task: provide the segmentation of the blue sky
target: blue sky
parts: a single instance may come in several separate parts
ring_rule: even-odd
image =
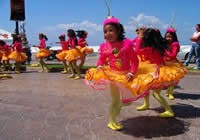
[[[89,45],[97,45],[101,44],[104,40],[103,35],[103,28],[102,23],[107,15],[107,9],[104,0],[25,0],[25,9],[26,15],[25,26],[28,38],[30,44],[39,44],[38,33],[41,32],[45,33],[49,39],[47,43],[49,44],[53,44],[57,41],[60,34],[66,33],[67,29],[71,28],[75,30],[82,29],[87,30],[89,34],[87,40]],[[111,15],[112,15],[120,19],[120,22],[124,25],[126,32],[126,37],[132,39],[136,36],[135,32],[136,26],[151,26],[160,29],[163,35],[166,29],[170,24],[171,20],[174,14],[173,26],[177,29],[177,33],[180,44],[190,44],[189,38],[195,30],[195,25],[200,23],[199,9],[200,1],[198,0],[108,0],[111,8]],[[10,20],[10,0],[0,0],[0,28],[8,31],[13,32],[15,28],[15,22]]]

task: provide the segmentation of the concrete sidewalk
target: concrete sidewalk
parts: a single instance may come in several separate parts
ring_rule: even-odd
[[[175,94],[176,100],[170,101],[167,99],[176,114],[176,118],[164,119],[157,117],[159,112],[163,111],[159,104],[151,96],[151,109],[146,111],[136,111],[136,107],[143,103],[143,99],[138,100],[131,105],[132,106],[122,108],[121,113],[117,119],[124,125],[124,129],[121,131],[113,131],[107,128],[108,118],[108,112],[110,101],[109,91],[94,91],[89,87],[85,86],[83,80],[66,79],[66,75],[58,73],[39,73],[33,70],[17,75],[13,75],[13,79],[1,80],[0,87],[0,140],[124,140],[158,139],[167,140],[199,140],[200,136],[200,94],[199,96],[200,87],[193,84],[198,83],[200,77],[194,76],[186,76],[175,89]]]

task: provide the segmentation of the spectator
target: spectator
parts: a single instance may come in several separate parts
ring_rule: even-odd
[[[200,69],[200,24],[197,24],[196,27],[196,31],[195,31],[190,39],[192,42],[192,46],[189,53],[188,57],[184,64],[185,66],[189,66],[187,65],[189,64],[191,59],[193,55],[195,55],[197,59],[196,60],[196,64],[195,69]]]
[[[31,57],[32,55],[31,50],[26,37],[23,37],[22,40],[23,49],[24,49],[27,56],[27,60],[26,60],[29,65],[32,59]]]

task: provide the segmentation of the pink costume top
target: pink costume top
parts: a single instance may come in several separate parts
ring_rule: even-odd
[[[152,64],[156,64],[160,66],[160,65],[164,64],[164,60],[162,55],[161,54],[158,50],[154,50],[152,47],[148,47],[142,48],[142,39],[138,39],[137,44],[136,42],[135,52],[139,55],[140,55],[142,61],[147,61],[149,60]]]
[[[134,45],[136,45],[138,39],[138,35],[137,37],[135,37],[132,41]],[[134,47],[135,47],[136,46],[134,46]]]
[[[15,42],[12,47],[13,47],[14,50],[18,52],[22,52],[23,50],[21,42],[15,41]]]
[[[4,46],[0,45],[0,52],[1,54],[3,50],[4,52]]]
[[[42,49],[46,48],[46,46],[45,39],[41,39],[40,42],[39,48]]]
[[[69,50],[68,46],[69,44],[69,42],[67,41],[62,41],[60,42],[62,49],[62,51]]]
[[[3,47],[3,49],[6,53],[10,52],[11,48],[10,46],[5,44]]]
[[[133,49],[133,45],[131,41],[132,40],[126,39],[123,41],[113,43],[107,42],[100,45],[100,56],[98,62],[97,61],[97,66],[102,66],[106,63],[107,59],[108,59],[110,67],[112,70],[121,71],[128,71],[133,74],[135,74],[137,70],[139,62],[139,61],[136,54]],[[113,53],[114,50],[118,49],[118,53],[116,54]],[[116,62],[120,62],[121,65],[116,65]]]
[[[82,48],[86,46],[87,44],[86,39],[84,38],[79,38],[78,42],[78,46],[80,46]]]
[[[171,61],[175,60],[180,48],[180,46],[178,42],[173,42],[170,46],[168,50],[165,51],[164,58],[165,61]]]
[[[76,47],[75,38],[73,37],[69,37],[69,40],[68,41],[70,49],[75,48]]]

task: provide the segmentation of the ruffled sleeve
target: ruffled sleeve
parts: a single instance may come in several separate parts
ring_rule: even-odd
[[[129,51],[128,52],[129,58],[131,62],[131,64],[130,73],[135,74],[137,70],[139,63],[138,57],[137,56],[133,48],[133,46],[134,46],[132,42],[128,44],[128,49]]]
[[[171,44],[170,49],[165,51],[164,58],[165,61],[171,61],[175,59],[176,59],[176,57],[179,51],[180,47],[179,43],[177,42],[175,42]]]
[[[132,41],[134,45],[133,47],[135,47],[135,45],[138,39],[138,37],[139,36],[135,37]]]
[[[76,41],[75,43],[76,38],[72,37],[71,38],[70,36],[69,41],[70,48],[75,48],[76,46]]]
[[[152,55],[152,49],[150,47],[144,48],[142,48],[142,39],[138,39],[136,43],[135,51],[137,55],[139,55],[141,59],[141,61],[146,61],[150,58],[148,56]]]
[[[20,42],[15,42],[13,46],[17,52],[22,52],[23,48],[22,50],[22,46]]]
[[[62,47],[62,50],[69,50],[69,42],[67,41],[61,41],[60,43]]]
[[[143,40],[138,38],[136,41],[135,51],[137,55],[138,54],[141,52],[142,41]]]
[[[86,40],[81,38],[78,40],[78,45],[82,47],[85,47],[87,44]]]
[[[10,51],[11,47],[12,46],[6,45],[4,45],[4,48],[6,52]]]
[[[46,48],[46,44],[44,39],[42,39],[40,40],[40,44],[39,48]]]
[[[99,48],[100,53],[99,56],[100,54],[97,64],[97,66],[103,66],[106,62],[107,57],[105,53],[105,44],[104,43],[100,45],[100,50]]]

